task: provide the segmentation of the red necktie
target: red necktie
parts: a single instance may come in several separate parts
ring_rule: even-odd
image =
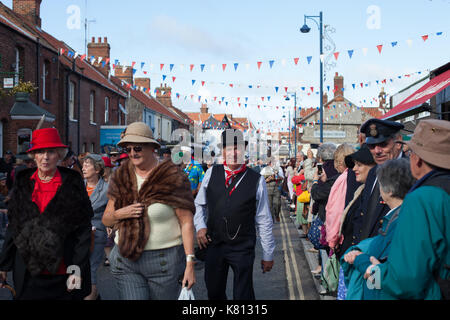
[[[226,175],[226,179],[225,186],[228,187],[229,185],[230,180],[246,170],[246,164],[243,165],[238,169],[234,171],[233,170],[229,170],[227,169],[228,167],[225,161],[224,163],[224,167],[227,177]]]

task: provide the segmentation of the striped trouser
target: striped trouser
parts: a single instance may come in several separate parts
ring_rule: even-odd
[[[119,292],[119,296],[121,300],[177,300],[181,289],[181,285],[178,280],[183,276],[185,267],[185,256],[184,249],[182,245],[160,250],[150,250],[144,251],[139,259],[135,262],[121,256],[116,244],[111,252],[110,256],[111,272],[116,281],[116,285]]]

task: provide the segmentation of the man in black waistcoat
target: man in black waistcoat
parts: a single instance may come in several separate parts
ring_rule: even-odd
[[[404,157],[402,150],[403,145],[401,144],[402,137],[400,130],[404,128],[402,124],[392,121],[376,119],[369,120],[362,125],[360,130],[366,137],[366,143],[377,165],[369,171],[364,190],[362,195],[361,206],[359,212],[359,216],[354,219],[354,226],[353,243],[357,244],[364,239],[376,236],[382,224],[382,219],[390,210],[381,197],[379,189],[379,184],[376,178],[376,172],[378,165],[382,164],[388,160],[396,159]]]
[[[233,296],[234,300],[255,300],[253,285],[253,266],[255,257],[256,231],[258,232],[263,250],[261,265],[263,272],[269,272],[273,266],[273,253],[275,246],[272,230],[273,224],[268,202],[265,180],[261,175],[246,167],[244,160],[244,141],[242,131],[230,129],[222,132],[222,145],[223,165],[215,165],[206,171],[200,190],[195,200],[196,211],[194,222],[197,232],[197,239],[200,248],[207,248],[205,259],[205,280],[209,300],[226,300],[226,286],[229,267],[233,270],[234,275]]]

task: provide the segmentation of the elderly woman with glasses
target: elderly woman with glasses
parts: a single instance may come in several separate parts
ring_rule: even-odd
[[[85,300],[94,300],[98,298],[97,281],[97,271],[100,265],[103,261],[104,248],[107,240],[107,234],[106,227],[102,224],[102,219],[108,200],[107,193],[108,189],[108,185],[103,178],[105,167],[104,159],[99,154],[88,154],[83,159],[83,163],[82,170],[86,185],[86,190],[89,196],[92,206],[94,212],[94,216],[91,220],[94,234],[94,243],[90,258],[91,274],[92,290],[90,295],[85,298]]]
[[[14,183],[11,199],[8,204],[8,215],[9,223],[3,248],[0,257],[0,287],[4,285],[7,271],[12,271],[17,300],[65,300],[82,299],[90,293],[91,289],[89,256],[91,243],[91,221],[93,210],[81,176],[76,171],[58,166],[59,161],[63,160],[67,152],[67,146],[63,145],[56,129],[51,128],[33,131],[32,142],[28,153],[36,162],[37,168],[25,169],[19,172]]]
[[[377,236],[364,240],[357,245],[349,248],[341,260],[347,287],[347,300],[383,300],[394,299],[380,288],[376,280],[372,282],[373,279],[365,280],[364,277],[369,267],[373,267],[369,257],[374,257],[381,261],[386,261],[389,255],[390,245],[395,233],[401,206],[406,195],[413,185],[415,180],[412,176],[408,159],[400,159],[396,160],[389,160],[377,168],[377,178],[380,184],[380,193],[383,199],[391,210],[386,215],[383,219],[382,226]]]
[[[128,125],[118,146],[124,148],[129,156],[115,172],[110,182],[109,199],[105,213],[102,220],[104,225],[118,230],[115,240],[116,244],[112,250],[109,259],[113,276],[116,280],[120,298],[126,300],[154,300],[158,299],[171,300],[177,299],[180,289],[179,282],[182,278],[182,285],[190,288],[195,284],[194,263],[194,236],[193,215],[195,207],[189,181],[180,168],[171,161],[167,160],[159,163],[155,150],[161,146],[153,137],[152,130],[144,123],[139,122]]]

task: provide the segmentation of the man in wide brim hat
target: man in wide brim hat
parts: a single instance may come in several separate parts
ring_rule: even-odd
[[[441,120],[428,120],[422,120],[415,129],[412,139],[404,143],[412,150],[412,152],[419,156],[422,160],[435,167],[450,170],[450,122]]]

